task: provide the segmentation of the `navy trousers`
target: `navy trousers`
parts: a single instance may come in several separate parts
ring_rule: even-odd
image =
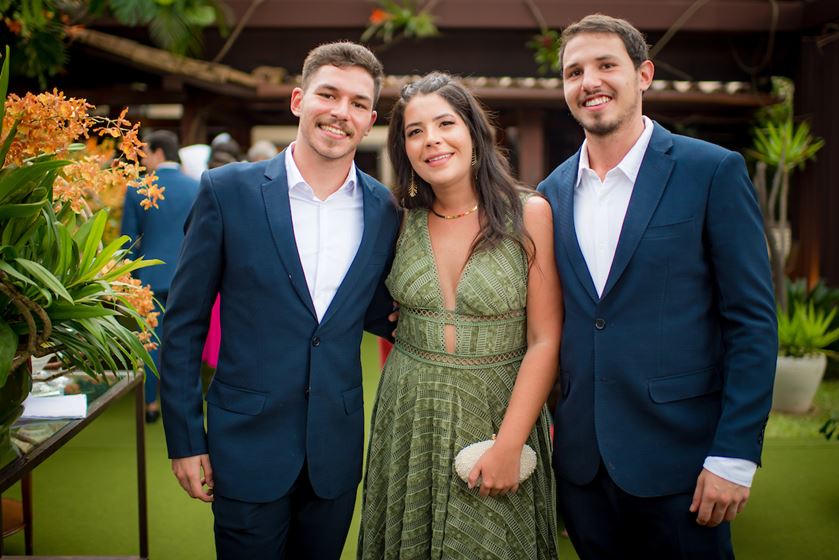
[[[314,492],[309,481],[307,464],[304,464],[300,474],[288,494],[276,501],[265,503],[242,502],[216,495],[213,504],[216,552],[218,560],[339,560],[350,525],[356,499],[356,490],[351,490],[335,499],[329,500],[319,498]]]
[[[688,511],[693,493],[647,498],[633,496],[620,489],[608,475],[603,464],[593,481],[584,486],[577,486],[557,476],[558,508],[563,517],[573,545],[581,560],[689,560],[729,560],[734,558],[730,535],[730,526],[727,521],[712,529],[696,524],[696,514]]]

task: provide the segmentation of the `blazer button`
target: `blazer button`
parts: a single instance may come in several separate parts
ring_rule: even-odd
[[[306,399],[308,399],[310,392],[310,388],[308,387],[306,387],[304,391],[304,395]]]
[[[606,325],[606,321],[605,320],[601,318],[597,318],[594,325],[597,330],[602,330],[604,329]]]
[[[321,342],[319,337],[315,336],[316,337],[313,337],[311,341],[311,345],[314,347],[318,347],[320,345],[320,341]]]

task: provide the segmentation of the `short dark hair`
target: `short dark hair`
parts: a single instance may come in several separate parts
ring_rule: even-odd
[[[330,65],[338,67],[359,66],[369,73],[374,82],[374,94],[373,105],[378,101],[384,75],[382,64],[371,51],[362,45],[347,41],[322,44],[308,53],[303,65],[302,76],[302,89],[307,89],[311,76],[324,66]]]
[[[173,132],[166,130],[156,130],[146,135],[144,139],[147,145],[147,152],[150,154],[160,149],[163,151],[165,160],[180,163],[179,150],[179,143],[178,136]]]
[[[469,131],[473,145],[475,186],[481,211],[481,230],[472,247],[473,251],[494,247],[505,238],[511,238],[519,243],[532,258],[532,241],[524,230],[522,192],[533,192],[522,185],[512,176],[508,160],[496,141],[493,123],[488,113],[471,92],[456,77],[440,72],[434,72],[404,86],[391,112],[388,135],[388,153],[398,181],[393,190],[395,196],[405,208],[430,208],[435,198],[431,186],[415,173],[406,152],[405,123],[405,111],[409,102],[416,96],[437,94],[449,104],[464,122]],[[408,191],[411,180],[418,188],[415,196],[409,196]]]
[[[561,46],[559,52],[559,58],[561,65],[566,44],[577,35],[587,33],[604,33],[618,35],[623,42],[627,52],[637,70],[644,61],[649,59],[649,47],[643,34],[626,20],[601,14],[592,14],[577,22],[571,24],[564,29],[561,36]]]

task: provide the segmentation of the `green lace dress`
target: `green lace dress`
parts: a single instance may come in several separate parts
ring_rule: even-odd
[[[526,442],[537,452],[537,469],[515,494],[485,498],[467,487],[454,471],[454,456],[465,446],[492,437],[502,422],[526,346],[526,304],[527,260],[520,245],[508,239],[492,250],[472,254],[457,286],[455,311],[445,310],[429,236],[426,209],[408,211],[387,285],[401,307],[395,345],[382,374],[373,415],[365,481],[362,523],[359,538],[359,557],[366,560],[397,559],[523,560],[556,558],[555,490],[550,462],[551,448],[546,407]],[[451,355],[445,351],[444,332],[446,324],[456,325],[456,351]]]

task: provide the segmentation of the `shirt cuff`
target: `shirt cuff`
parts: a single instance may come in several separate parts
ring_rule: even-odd
[[[757,464],[749,460],[726,457],[708,456],[703,464],[704,468],[716,475],[729,481],[745,487],[750,488],[757,469]]]

